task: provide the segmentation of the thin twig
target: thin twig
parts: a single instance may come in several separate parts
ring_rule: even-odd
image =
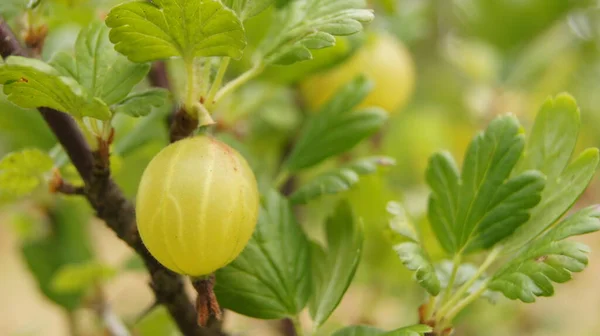
[[[120,318],[115,313],[112,309],[109,303],[108,303],[101,287],[97,286],[94,297],[91,307],[96,313],[104,326],[106,336],[132,336],[128,329]]]
[[[123,194],[121,190],[111,177],[109,168],[100,157],[100,153],[96,152],[92,153],[85,139],[72,118],[68,115],[49,108],[40,108],[39,110],[65,150],[85,183],[85,191],[88,200],[97,213],[115,233],[141,256],[151,276],[151,285],[157,301],[165,306],[184,335],[199,335],[203,336],[222,335],[219,331],[199,328],[196,322],[196,314],[193,306],[184,289],[184,285],[181,277],[165,268],[153,258],[142,242],[136,227],[134,206]],[[5,58],[12,55],[27,55],[6,22],[0,16],[0,55]]]

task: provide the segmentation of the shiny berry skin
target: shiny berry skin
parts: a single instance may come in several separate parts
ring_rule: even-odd
[[[256,180],[252,171],[243,157],[236,151],[227,145],[209,136],[199,136],[178,141],[166,147],[153,158],[143,173],[137,196],[136,206],[137,226],[143,242],[153,256],[164,266],[177,273],[192,276],[200,276],[209,274],[233,261],[241,252],[253,233],[257,220],[259,205],[259,197]]]

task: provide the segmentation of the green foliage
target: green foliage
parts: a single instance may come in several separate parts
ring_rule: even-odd
[[[110,39],[115,45],[115,49],[135,62],[145,62],[176,57],[181,57],[189,61],[196,57],[221,56],[227,56],[237,59],[241,57],[246,43],[243,25],[232,10],[226,7],[218,0],[157,0],[152,2],[140,1],[129,2],[114,7],[110,12],[105,23],[111,28]]]
[[[534,302],[536,296],[551,296],[555,293],[552,282],[563,283],[571,280],[571,272],[582,272],[588,263],[587,255],[591,249],[582,243],[564,239],[574,236],[585,234],[600,230],[600,210],[596,205],[577,212],[550,229],[545,233],[526,246],[520,251],[493,276],[489,289],[500,291],[507,297],[511,299],[518,299],[524,302]]]
[[[352,326],[344,328],[336,332],[331,336],[422,336],[427,333],[433,331],[431,327],[424,325],[414,325],[387,332],[373,327],[365,326]]]
[[[340,64],[354,54],[354,53],[363,43],[362,35],[357,34],[347,37],[344,36],[336,38],[336,44],[332,47],[321,49],[312,50],[313,59],[307,61],[299,62],[286,66],[285,71],[282,71],[282,67],[277,65],[268,66],[265,70],[263,75],[267,80],[288,84],[297,83],[304,79],[309,75],[321,72],[334,67]]]
[[[514,236],[505,244],[512,249],[517,249],[530,241],[558,220],[571,207],[584,191],[592,179],[598,166],[599,156],[597,149],[587,149],[569,164],[575,148],[580,128],[580,121],[579,110],[575,101],[572,97],[566,94],[562,94],[554,98],[550,98],[545,102],[536,118],[532,131],[529,137],[525,153],[518,166],[518,170],[533,169],[539,170],[547,176],[547,182],[540,202],[531,212],[531,219],[517,230]]]
[[[0,12],[3,13],[3,16],[10,17],[14,16],[18,13],[23,12],[27,7],[27,0],[5,0],[0,3]]]
[[[95,286],[100,285],[105,281],[113,278],[117,272],[114,268],[96,261],[87,261],[83,263],[79,263],[67,264],[58,269],[52,280],[50,285],[53,291],[60,293],[79,293],[84,292]]]
[[[56,141],[54,136],[45,123],[42,117],[38,111],[21,108],[8,101],[5,95],[0,94],[0,140],[1,144],[0,151],[0,155],[4,155],[11,151],[15,151],[23,148],[34,147],[44,150],[50,150]],[[26,124],[28,127],[21,127]]]
[[[372,11],[365,9],[365,0],[296,0],[279,10],[270,30],[258,50],[259,58],[265,64],[278,64],[285,65],[312,59],[311,49],[319,49],[334,46],[336,41],[334,36],[354,34],[362,30],[362,23],[370,22],[374,17]]]
[[[261,207],[257,226],[253,236],[241,255],[229,265],[216,272],[217,279],[215,289],[219,302],[223,307],[248,316],[265,319],[282,318],[295,315],[304,308],[310,295],[311,276],[309,243],[304,233],[296,221],[288,201],[276,192],[272,191],[265,195]]]
[[[358,183],[362,175],[373,174],[381,167],[387,167],[396,164],[393,158],[376,156],[377,157],[369,157],[356,160],[348,164],[325,173],[316,177],[296,190],[290,197],[291,204],[303,204],[327,194],[337,194],[348,190]]]
[[[418,284],[424,288],[430,295],[437,296],[441,289],[440,281],[434,267],[420,241],[418,233],[414,225],[407,216],[405,211],[399,203],[395,202],[390,202],[387,207],[388,211],[392,216],[390,223],[390,227],[393,231],[409,240],[409,241],[400,243],[394,246],[395,251],[406,268],[415,272],[415,278]]]
[[[342,202],[337,207],[333,215],[328,219],[325,227],[327,244],[326,250],[316,243],[312,243],[312,260],[313,288],[312,295],[309,305],[309,310],[316,328],[323,324],[337,307],[353,278],[360,260],[363,242],[363,233],[361,222],[356,220],[350,205],[346,202]]]
[[[529,218],[528,210],[540,202],[540,195],[545,183],[544,175],[536,171],[528,171],[514,177],[510,176],[523,151],[525,141],[518,122],[514,117],[506,116],[493,120],[485,132],[475,137],[467,151],[460,176],[455,163],[448,153],[435,154],[431,159],[426,174],[427,181],[432,190],[429,205],[429,218],[436,236],[445,250],[452,254],[475,251],[484,248],[489,248],[512,234],[516,228],[525,223]]]
[[[372,88],[372,84],[363,76],[359,76],[340,90],[330,101],[323,106],[321,110],[310,119],[303,129],[293,150],[286,162],[285,167],[292,172],[315,165],[328,158],[342,153],[352,148],[361,141],[368,137],[381,128],[387,117],[386,113],[379,108],[355,109],[364,99]]]
[[[7,58],[5,64],[0,66],[0,83],[4,84],[3,89],[9,100],[20,107],[26,108],[49,107],[72,115],[78,118],[86,116],[102,120],[110,119],[111,114],[107,105],[99,99],[87,95],[84,88],[72,78],[65,76],[49,65],[41,61],[17,56]]]
[[[257,15],[269,7],[276,0],[222,0],[222,3],[236,12],[239,18],[243,21],[249,18]]]
[[[92,250],[88,235],[86,223],[90,220],[90,212],[80,200],[72,200],[60,199],[48,208],[48,219],[47,226],[48,234],[35,240],[23,241],[21,247],[22,256],[41,290],[46,297],[55,303],[70,311],[76,310],[85,291],[79,290],[68,292],[57,291],[52,284],[56,275],[65,265],[83,263],[90,261],[92,257]]]
[[[137,101],[138,105],[134,109],[130,103],[128,108],[123,108],[131,97],[127,97],[131,91],[146,75],[150,69],[149,65],[132,63],[115,51],[108,38],[108,28],[98,21],[81,30],[76,41],[74,58],[64,52],[58,52],[48,64],[38,60],[14,56],[9,57],[4,65],[0,66],[0,82],[4,84],[4,90],[10,101],[21,107],[28,108],[49,107],[72,115],[77,118],[90,117],[105,121],[112,117],[111,105],[117,104],[117,111],[133,114],[148,113],[152,106],[159,106],[163,104],[159,99],[166,97],[165,93],[156,93],[151,97]]]
[[[453,256],[453,262],[443,261],[433,266],[420,243],[418,231],[408,221],[399,205],[391,204],[389,211],[395,216],[390,224],[394,230],[410,240],[394,247],[407,268],[416,272],[417,281],[433,296],[443,293],[439,298],[426,305],[427,319],[431,318],[436,328],[446,328],[465,307],[481,296],[494,299],[494,292],[499,292],[510,298],[533,303],[538,296],[551,296],[555,293],[553,283],[563,283],[569,281],[573,272],[580,272],[587,266],[589,247],[566,238],[600,230],[600,213],[597,206],[586,208],[557,223],[558,219],[567,212],[589,183],[598,165],[598,149],[587,149],[569,165],[577,140],[580,122],[578,108],[573,98],[564,93],[546,101],[536,119],[527,144],[516,119],[507,115],[493,120],[485,131],[474,138],[466,152],[461,175],[449,154],[439,153],[432,156],[425,176],[432,191],[429,200],[428,217],[433,230],[442,247]],[[481,264],[462,263],[465,253],[492,248]],[[494,272],[488,272],[497,260],[504,260]]]
[[[83,86],[92,97],[97,97],[109,106],[121,102],[146,75],[151,67],[147,64],[138,64],[132,63],[115,51],[108,37],[108,29],[101,21],[82,29],[78,36],[75,46],[75,59],[64,53],[58,53],[51,64],[65,76],[70,76]]]
[[[153,108],[158,108],[164,105],[167,100],[169,93],[163,89],[150,89],[145,91],[131,94],[128,96],[115,107],[115,112],[124,114],[133,117],[143,117],[151,113]]]
[[[27,149],[18,152],[14,152],[7,155],[0,160],[0,201],[5,200],[14,200],[30,193],[36,189],[40,184],[44,182],[53,165],[52,159],[45,153],[37,149]]]

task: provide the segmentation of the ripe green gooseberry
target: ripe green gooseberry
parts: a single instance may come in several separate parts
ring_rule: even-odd
[[[228,264],[239,255],[249,240],[256,225],[259,206],[259,197],[256,180],[252,171],[243,157],[236,151],[227,145],[209,136],[198,136],[179,141],[166,147],[153,158],[143,173],[138,192],[136,204],[137,226],[143,242],[153,256],[163,265],[174,272],[195,277],[207,275]]]
[[[391,35],[381,34],[371,36],[359,50],[345,62],[323,73],[319,73],[309,77],[300,83],[300,90],[306,102],[311,109],[316,110],[327,101],[342,87],[358,75],[363,74],[373,81],[375,86],[359,107],[379,106],[390,113],[396,112],[406,105],[414,90],[415,74],[413,61],[408,51],[401,42]]]

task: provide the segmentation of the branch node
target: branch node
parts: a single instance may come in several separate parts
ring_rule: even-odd
[[[49,191],[52,193],[61,193],[67,195],[85,195],[85,188],[82,186],[75,186],[68,182],[63,179],[58,168],[53,168],[52,176],[49,182]]]
[[[171,143],[181,140],[191,135],[198,128],[199,122],[198,118],[193,118],[182,106],[175,114],[171,125],[170,132],[170,139]]]

